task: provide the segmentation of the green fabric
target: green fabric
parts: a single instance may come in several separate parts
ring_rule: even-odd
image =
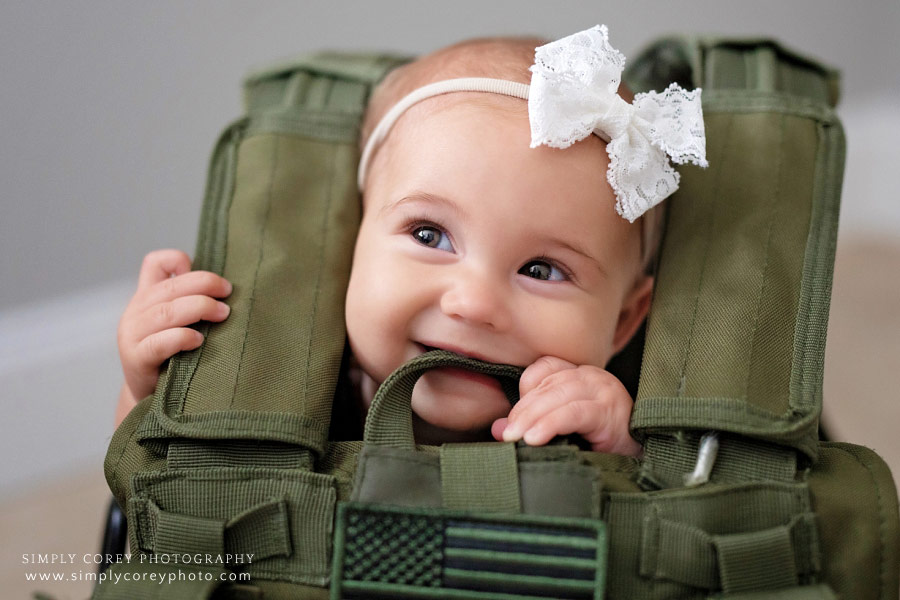
[[[233,553],[259,555],[246,567],[253,577],[274,578],[308,584],[324,585],[327,579],[332,530],[331,524],[336,502],[334,476],[299,470],[251,467],[234,468],[169,470],[158,473],[137,473],[132,480],[133,494],[127,507],[132,549],[153,552],[158,528],[151,505],[157,506],[161,511],[200,520],[213,520],[226,523],[225,548]],[[196,543],[209,544],[209,538],[201,538]]]
[[[517,514],[521,512],[521,503],[519,487],[519,474],[515,446],[511,443],[482,443],[480,444],[445,444],[441,446],[440,460],[443,506],[448,509]]]
[[[646,598],[701,597],[722,587],[725,564],[732,566],[734,553],[720,552],[718,544],[729,545],[729,541],[751,539],[757,535],[771,535],[770,529],[788,528],[793,559],[799,577],[806,583],[821,569],[817,528],[807,487],[801,483],[769,483],[745,484],[709,484],[693,489],[676,489],[642,494],[610,493],[604,511],[610,537],[609,592],[610,598]],[[739,579],[743,573],[739,564],[737,570],[728,572]],[[759,585],[771,587],[776,584],[759,581]]]
[[[786,525],[765,530],[747,533],[718,536],[713,539],[720,567],[722,589],[727,593],[764,589],[775,589],[797,586],[799,581],[790,531]]]
[[[797,469],[797,455],[793,450],[744,438],[722,434],[719,438],[719,446],[710,476],[711,482],[736,483],[750,481],[794,481]],[[679,487],[684,485],[684,475],[693,471],[698,456],[700,436],[695,434],[649,436],[644,446],[645,455],[641,474],[657,483],[654,487]]]
[[[819,461],[809,473],[808,479],[811,496],[820,524],[819,532],[823,555],[821,579],[829,583],[840,598],[866,599],[897,598],[900,585],[900,523],[898,516],[897,487],[885,462],[870,449],[846,443],[825,443],[820,447]]]
[[[366,420],[364,441],[368,444],[379,446],[388,446],[411,450],[415,448],[412,426],[411,396],[416,382],[425,371],[432,368],[446,367],[467,368],[479,373],[495,376],[500,382],[512,405],[518,400],[518,379],[523,369],[512,365],[499,365],[468,358],[445,351],[430,351],[404,364],[395,371],[382,383],[371,403]]]
[[[129,508],[130,518],[140,532],[138,542],[140,549],[157,554],[180,554],[222,556],[227,558],[222,562],[228,564],[242,564],[246,558],[257,562],[273,556],[288,556],[292,553],[287,503],[282,499],[261,502],[229,520],[198,517],[161,510],[153,501],[132,498]],[[236,555],[242,555],[242,559],[226,559]]]
[[[599,518],[602,492],[601,473],[597,468],[583,463],[572,456],[572,460],[562,460],[561,447],[518,448],[518,484],[521,500],[521,512],[525,514],[585,518]],[[440,454],[436,447],[420,446],[417,452],[387,447],[366,446],[359,455],[357,474],[351,498],[358,501],[393,504],[398,506],[439,508],[444,505],[444,493],[442,487],[442,467]],[[497,493],[488,484],[471,490],[472,494],[483,494]],[[504,488],[510,489],[515,484],[509,483]],[[611,455],[602,455],[612,458],[624,458]]]
[[[697,46],[679,47],[671,41],[656,54],[670,62],[659,74],[691,74],[689,85],[702,85],[710,169],[683,168],[681,188],[667,203],[668,219],[658,272],[655,302],[650,313],[639,391],[632,422],[634,433],[641,438],[662,429],[718,429],[789,445],[814,458],[818,417],[821,405],[821,371],[836,227],[838,195],[843,163],[843,140],[840,125],[829,105],[831,73],[770,43],[744,44],[700,39]],[[631,72],[639,88],[650,85],[655,73],[639,60]],[[687,70],[674,64],[681,60],[690,64]]]

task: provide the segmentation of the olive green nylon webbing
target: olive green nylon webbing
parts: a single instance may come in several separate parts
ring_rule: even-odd
[[[469,444],[445,444],[440,447],[440,462],[443,504],[446,509],[515,514],[519,514],[522,510],[519,485],[519,473],[516,454],[515,443],[471,443]]]
[[[296,469],[313,470],[313,457],[307,449],[293,445],[259,442],[231,441],[218,441],[202,443],[178,440],[168,444],[167,463],[169,469],[252,467]]]
[[[511,403],[518,401],[518,379],[523,369],[515,366],[491,364],[443,351],[431,351],[408,362],[399,368],[386,379],[379,388],[372,402],[367,415],[364,440],[367,444],[387,446],[411,450],[415,448],[412,427],[412,414],[410,401],[415,384],[420,376],[428,369],[443,367],[465,368],[477,372],[497,377]]]
[[[156,552],[160,512],[169,514],[169,519],[189,521],[196,519],[194,527],[186,529],[185,545],[203,547],[222,544],[230,553],[268,555],[266,559],[252,562],[246,569],[255,577],[273,578],[307,584],[324,585],[327,577],[331,544],[331,526],[337,498],[334,477],[302,470],[252,467],[170,470],[159,473],[136,474],[133,479],[133,497],[129,500],[128,515],[132,548],[148,553]],[[220,541],[212,522],[224,523],[224,541]]]
[[[775,588],[807,582],[821,569],[817,528],[806,485],[791,483],[761,483],[740,485],[709,485],[698,488],[639,494],[610,494],[605,517],[609,527],[610,544],[615,550],[609,563],[609,597],[678,598],[690,589],[737,591],[751,589]],[[772,565],[772,556],[780,557]]]
[[[266,500],[246,510],[229,520],[205,518],[164,511],[151,501],[132,499],[131,514],[137,517],[136,521],[142,528],[140,538],[141,549],[156,554],[230,556],[239,555],[259,561],[274,556],[288,556],[292,553],[287,503],[282,499]]]
[[[344,345],[343,298],[360,208],[354,176],[360,120],[372,84],[403,60],[395,57],[361,56],[346,59],[327,55],[302,59],[248,79],[245,87],[248,116],[232,127],[220,141],[211,165],[195,267],[221,273],[234,284],[229,320],[216,326],[201,325],[207,340],[199,350],[174,357],[160,382],[153,417],[140,425],[139,438],[147,440],[179,436],[204,438],[261,439],[300,444],[321,455],[326,441],[334,391]]]
[[[797,457],[794,450],[739,437],[722,435],[719,442],[720,446],[710,474],[710,481],[725,483],[737,483],[749,481],[778,481],[789,482],[794,480],[797,472]],[[684,483],[684,475],[692,472],[697,462],[699,451],[699,435],[667,436],[648,436],[644,446],[645,456],[644,466],[663,487],[681,487]]]

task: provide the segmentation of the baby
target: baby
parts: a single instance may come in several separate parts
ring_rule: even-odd
[[[346,299],[346,323],[349,346],[360,373],[359,391],[364,409],[389,373],[416,356],[436,347],[487,361],[526,366],[520,382],[520,400],[512,410],[498,383],[490,377],[452,368],[430,370],[419,380],[412,397],[415,435],[419,443],[490,439],[544,445],[557,435],[580,434],[594,450],[636,456],[642,448],[627,432],[633,401],[620,381],[603,368],[612,356],[624,347],[647,315],[654,281],[647,268],[654,253],[659,221],[654,210],[639,219],[641,212],[673,191],[678,181],[667,160],[645,149],[639,160],[622,148],[622,138],[635,138],[633,110],[627,89],[615,95],[624,58],[608,45],[605,28],[597,27],[539,49],[534,80],[530,71],[540,39],[475,40],[446,48],[393,71],[373,94],[363,128],[360,182],[363,193],[363,212]],[[162,362],[176,352],[199,347],[203,335],[185,326],[200,320],[219,322],[228,317],[229,282],[215,274],[190,270],[190,260],[182,251],[162,250],[145,257],[137,291],[119,323],[119,347],[125,378],[116,419],[121,420],[137,400],[153,392]],[[586,78],[598,81],[603,127],[582,123],[583,132],[548,133],[536,113],[558,114],[540,89],[554,89],[556,47],[574,39],[576,54],[587,48],[602,62]],[[642,161],[659,170],[650,193],[630,183]],[[562,90],[563,102],[585,94]]]

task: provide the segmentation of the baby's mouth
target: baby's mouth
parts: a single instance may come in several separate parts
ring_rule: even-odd
[[[496,363],[497,362],[479,354],[470,352],[454,346],[450,346],[442,347],[429,345],[415,341],[415,345],[420,349],[421,353],[425,353],[431,351],[441,351],[450,352],[465,357],[483,361],[486,362]]]
[[[463,368],[451,367],[443,367],[432,370],[440,373],[465,380],[476,382],[492,388],[500,388],[499,382],[494,377]],[[451,352],[463,356],[486,362],[492,362],[479,355],[471,354],[454,347],[450,347],[444,348],[416,342],[416,346],[424,353],[432,351],[440,351]]]

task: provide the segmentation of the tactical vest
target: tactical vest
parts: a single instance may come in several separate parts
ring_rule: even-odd
[[[437,353],[406,364],[381,387],[367,418],[364,441],[329,440],[345,344],[343,304],[361,208],[355,182],[359,125],[372,86],[402,58],[317,54],[253,75],[245,83],[246,116],[225,130],[212,156],[194,266],[221,274],[233,283],[230,318],[220,324],[199,326],[207,339],[201,348],[171,358],[154,395],[140,402],[114,434],[104,467],[112,492],[128,514],[132,560],[110,568],[129,580],[98,585],[94,598],[562,598],[897,598],[899,533],[896,489],[884,461],[865,447],[818,441],[824,351],[844,154],[844,133],[834,111],[838,84],[835,73],[768,40],[664,39],[632,62],[625,79],[635,91],[658,89],[672,81],[702,89],[710,169],[683,168],[681,188],[668,202],[667,220],[630,431],[645,446],[642,460],[581,450],[565,443],[540,447],[495,443],[417,446],[412,438],[409,399],[415,379],[427,368],[453,364],[497,375],[515,402],[518,370]]]

